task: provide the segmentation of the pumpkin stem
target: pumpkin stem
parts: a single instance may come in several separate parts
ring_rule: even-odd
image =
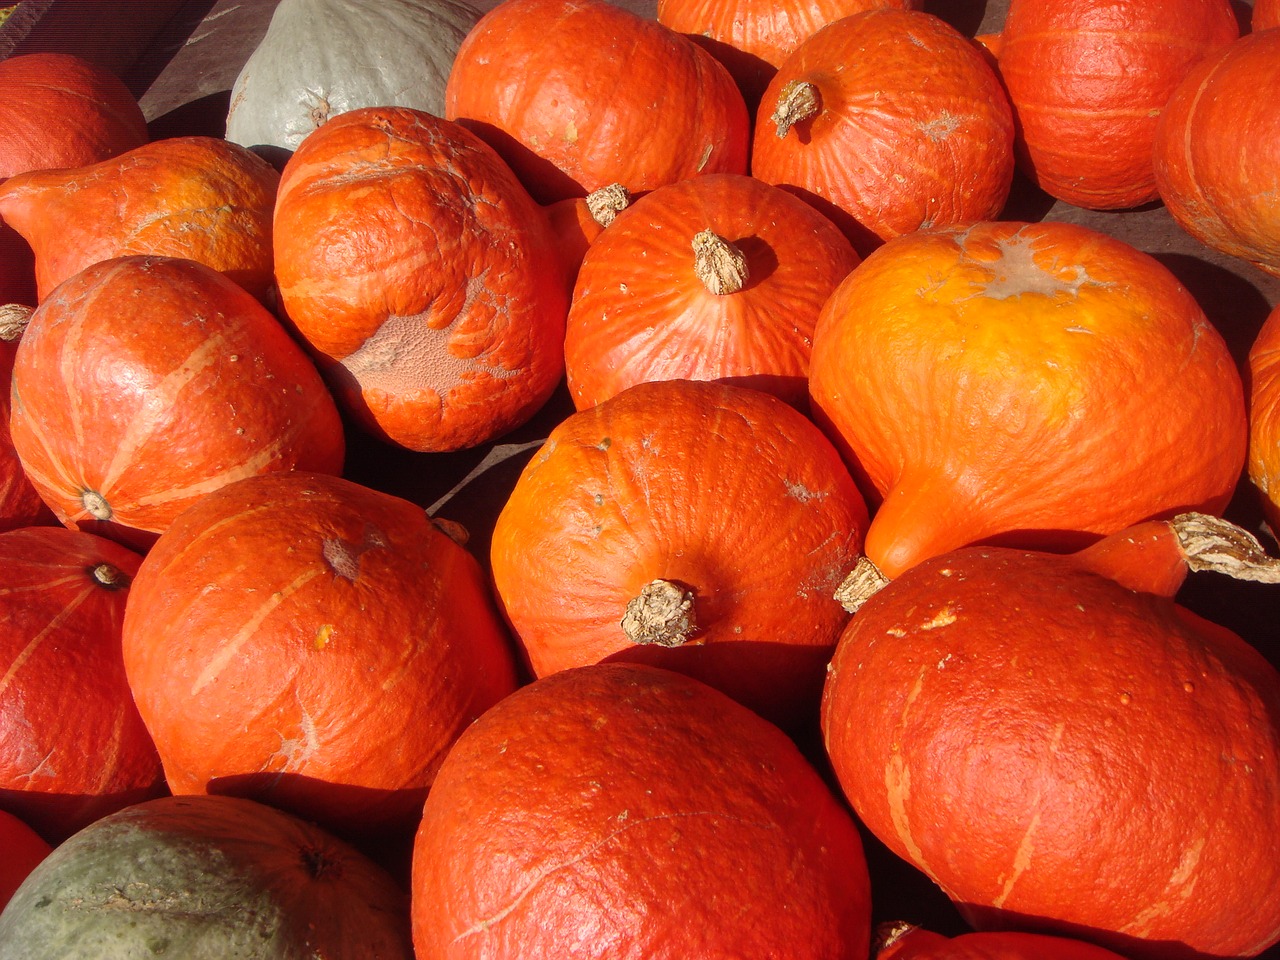
[[[90,572],[92,579],[98,584],[108,590],[119,590],[130,586],[130,578],[116,566],[107,562],[101,562],[93,567]]]
[[[850,614],[854,613],[873,595],[891,582],[867,556],[860,556],[853,569],[836,589],[834,597]]]
[[[82,504],[92,517],[98,520],[105,521],[112,519],[113,512],[108,502],[98,491],[86,490],[81,495]]]
[[[769,118],[776,126],[776,134],[779,139],[784,138],[789,130],[798,123],[816,116],[821,110],[821,100],[818,89],[815,85],[807,81],[793,80],[782,86],[776,108]]]
[[[895,944],[907,934],[916,929],[917,925],[904,921],[886,921],[879,924],[874,928],[871,957],[875,957]]]
[[[621,211],[630,204],[630,194],[621,183],[612,183],[589,193],[584,199],[592,218],[602,227],[607,227]]]
[[[662,646],[675,647],[682,645],[695,630],[692,592],[669,581],[658,579],[649,583],[628,603],[621,624],[623,631],[633,643],[642,644],[655,643]]]
[[[719,296],[738,292],[743,288],[748,278],[747,260],[738,247],[710,230],[703,230],[694,236],[692,245],[695,256],[694,267],[695,274],[712,294]]]
[[[35,309],[22,304],[12,303],[0,305],[0,340],[11,342],[19,340],[29,321]]]
[[[1192,571],[1208,570],[1226,574],[1236,579],[1268,583],[1280,583],[1280,559],[1269,556],[1256,538],[1244,529],[1222,518],[1200,513],[1190,512],[1175,516],[1171,522],[1188,566]]]

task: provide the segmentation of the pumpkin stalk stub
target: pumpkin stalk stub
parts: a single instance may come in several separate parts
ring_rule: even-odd
[[[695,630],[692,591],[666,580],[656,579],[645,585],[639,594],[628,603],[620,626],[634,644],[656,644],[666,647],[678,647],[685,643]]]
[[[705,229],[693,236],[692,245],[695,256],[694,270],[697,276],[712,294],[720,296],[739,292],[745,285],[749,277],[746,259],[738,247],[709,229]]]
[[[620,183],[615,182],[593,191],[583,198],[592,217],[601,227],[607,227],[621,211],[627,208],[631,201],[630,192]]]
[[[107,521],[112,518],[113,512],[109,502],[99,492],[92,490],[85,490],[81,496],[82,503],[89,514],[98,520]]]
[[[131,582],[131,578],[118,567],[108,562],[100,562],[91,569],[90,574],[94,581],[105,589],[113,591],[127,588]]]
[[[1215,516],[1196,512],[1188,512],[1176,516],[1171,522],[1189,569],[1195,572],[1206,570],[1225,574],[1236,579],[1267,583],[1280,583],[1280,559],[1269,556],[1256,538],[1243,528]]]
[[[790,129],[798,123],[816,116],[821,110],[821,99],[817,86],[807,81],[793,80],[783,86],[779,96],[777,106],[769,118],[776,126],[776,134],[779,139],[784,138]]]
[[[872,560],[864,555],[857,560],[853,569],[835,590],[834,597],[848,613],[854,613],[873,595],[890,582],[888,577],[882,573]]]
[[[13,303],[0,305],[0,341],[11,342],[19,340],[31,317],[34,312],[34,308],[23,304]]]

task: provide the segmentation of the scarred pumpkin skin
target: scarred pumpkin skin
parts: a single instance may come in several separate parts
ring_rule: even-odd
[[[1085,571],[1070,557],[996,547],[970,547],[924,561],[874,594],[850,621],[832,660],[821,710],[823,736],[835,775],[860,819],[884,843],[935,881],[976,929],[1021,929],[1084,938],[1133,958],[1244,957],[1264,951],[1280,934],[1280,833],[1275,828],[1280,782],[1280,673],[1247,641],[1162,597],[1128,590],[1110,579]]]
[[[768,958],[864,960],[868,952],[870,904],[866,864],[855,824],[789,738],[756,715],[709,687],[669,670],[632,664],[597,664],[533,682],[501,702],[464,733],[446,760],[425,805],[413,851],[411,894],[414,945],[418,958],[511,960],[534,957],[611,960],[754,960]]]
[[[1273,529],[1280,529],[1280,307],[1276,307],[1268,316],[1255,339],[1248,356],[1250,400],[1249,409],[1249,444],[1247,466],[1247,477],[1256,491]]]
[[[803,415],[769,394],[742,387],[703,381],[671,380],[639,384],[562,421],[523,470],[494,525],[490,559],[499,601],[537,677],[606,659],[648,662],[687,673],[728,693],[782,726],[799,727],[815,710],[825,663],[847,615],[832,593],[859,557],[867,507],[833,447]],[[628,625],[628,607],[656,580],[687,592],[689,621],[663,637]]]
[[[1065,937],[1014,931],[983,931],[966,933],[950,938],[920,927],[908,927],[896,931],[874,953],[875,960],[1124,960],[1120,955],[1093,944]]]
[[[637,383],[655,379],[719,380],[766,391],[801,409],[807,409],[809,353],[818,312],[830,293],[858,263],[858,256],[837,226],[810,206],[784,190],[743,175],[709,174],[661,187],[638,200],[584,255],[568,316],[565,346],[567,383],[576,408],[589,407]]]
[[[1245,36],[1201,60],[1175,89],[1155,130],[1154,166],[1157,189],[1171,216],[1188,233],[1210,247],[1252,263],[1272,275],[1280,276],[1280,208],[1273,199],[1280,188],[1280,107],[1273,93],[1280,88],[1280,31],[1263,31]]]
[[[1157,121],[1174,90],[1198,60],[1239,37],[1239,25],[1229,0],[1132,0],[1123,4],[1107,0],[1011,0],[998,41],[998,66],[1018,121],[1017,150],[1020,168],[1038,186],[1056,199],[1088,209],[1128,209],[1158,198],[1152,162],[1152,149]]]
[[[153,255],[190,258],[222,272],[260,300],[267,301],[273,282],[271,222],[279,176],[272,166],[245,148],[211,136],[165,138],[89,166],[22,173],[0,185],[0,217],[20,233],[34,250],[38,298],[44,299],[55,286],[96,262],[128,255]]]
[[[131,581],[142,558],[126,547],[93,535],[51,526],[13,530],[0,534],[0,564],[6,573],[0,591],[0,808],[20,818],[50,843],[57,843],[101,816],[165,791],[159,756],[129,694],[121,651],[121,629]]]
[[[342,470],[345,446],[341,417],[314,366],[277,319],[241,287],[213,269],[184,258],[128,256],[95,263],[60,285],[36,308],[20,340],[12,377],[11,439],[29,479],[62,523],[145,548],[186,506],[225,483],[259,473],[298,469],[338,474]]]
[[[445,116],[464,125],[493,145],[537,200],[543,204],[587,193],[617,181],[635,195],[680,179],[713,172],[746,173],[751,120],[732,76],[717,60],[691,40],[653,20],[603,0],[505,0],[489,11],[459,46],[445,91]]]
[[[295,472],[246,479],[210,494],[181,516],[152,547],[139,571],[123,631],[125,668],[139,710],[154,738],[173,793],[239,794],[287,809],[349,837],[406,836],[413,831],[428,787],[445,753],[461,730],[515,686],[515,657],[478,563],[412,503],[333,476]]]
[[[0,911],[2,911],[14,892],[27,876],[50,852],[51,846],[19,818],[0,809],[0,849],[5,850],[5,856],[0,861]]]
[[[993,68],[974,43],[940,18],[924,12],[886,8],[871,10],[830,23],[809,37],[782,63],[764,95],[756,119],[750,169],[753,176],[801,195],[838,224],[863,256],[886,239],[924,227],[996,217],[1006,203],[1014,171],[1012,110]],[[805,92],[813,96],[812,106],[802,110]]]
[[[492,148],[461,126],[420,111],[390,107],[350,110],[320,127],[298,147],[282,173],[274,222],[275,271],[281,303],[292,325],[314,353],[341,406],[367,432],[387,442],[420,452],[440,452],[478,446],[524,423],[545,403],[563,376],[563,336],[568,294],[547,218]]]
[[[1185,288],[1154,258],[1098,231],[1067,223],[983,222],[968,226],[926,230],[888,242],[851,273],[825,304],[815,332],[809,387],[815,416],[841,448],[876,508],[866,537],[865,554],[889,577],[953,547],[999,538],[1008,545],[1068,550],[1139,521],[1190,509],[1219,514],[1231,498],[1244,466],[1248,427],[1241,376],[1223,338]]]

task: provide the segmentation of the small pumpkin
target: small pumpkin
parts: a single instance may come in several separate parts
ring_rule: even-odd
[[[564,264],[568,290],[571,294],[581,264],[589,247],[623,210],[627,209],[632,201],[630,193],[620,184],[614,183],[593,191],[585,197],[569,197],[549,204],[544,207],[558,251]]]
[[[5,857],[0,862],[0,911],[2,911],[15,891],[35,867],[51,850],[51,846],[33,830],[17,817],[0,809],[0,849],[5,849]]]
[[[441,452],[478,446],[526,422],[546,403],[563,376],[563,335],[569,296],[548,220],[493,149],[458,124],[409,108],[379,107],[350,110],[317,129],[297,149],[283,171],[274,218],[274,257],[280,302],[291,324],[313,353],[342,408],[371,436],[419,452]]]
[[[316,826],[265,805],[234,797],[166,797],[128,807],[95,822],[59,846],[31,873],[0,916],[0,942],[4,956],[34,960],[101,960],[105,957],[179,956],[281,960],[321,956],[335,960],[412,960],[406,897],[391,875],[363,853]]]
[[[410,886],[413,936],[417,956],[445,960],[546,958],[711,958],[815,960],[834,957],[865,960],[869,942],[870,892],[866,862],[855,823],[789,738],[752,712],[704,684],[658,667],[613,663],[587,666],[535,681],[507,697],[466,730],[446,759],[424,806],[414,845]]]
[[[489,559],[499,600],[536,677],[603,660],[645,662],[679,670],[715,686],[788,729],[799,729],[815,711],[826,661],[847,615],[832,594],[859,557],[867,509],[835,450],[810,420],[775,397],[749,388],[707,381],[667,380],[639,384],[561,421],[522,471],[494,525]]]
[[[1247,361],[1249,373],[1249,441],[1246,473],[1274,530],[1280,530],[1280,306],[1276,306],[1266,318],[1250,349]]]
[[[144,548],[187,506],[227,482],[259,473],[297,469],[341,473],[345,449],[343,426],[336,405],[310,360],[273,315],[241,287],[211,268],[185,258],[134,256],[111,259],[92,265],[56,287],[33,313],[19,343],[12,376],[11,439],[27,476],[61,523]]]
[[[1072,938],[1016,931],[984,931],[963,933],[950,938],[915,924],[889,924],[877,934],[873,955],[876,960],[1124,960],[1120,955],[1099,946]]]
[[[718,172],[746,173],[750,118],[733,78],[715,58],[685,36],[627,8],[599,0],[505,0],[489,10],[460,46],[446,87],[445,117],[463,124],[492,145],[541,204],[582,195],[617,181],[635,195],[693,175]]]
[[[888,242],[853,271],[825,303],[815,331],[809,382],[814,415],[840,446],[875,510],[866,538],[865,553],[886,576],[894,577],[920,560],[960,546],[993,540],[1036,549],[1068,550],[1137,522],[1190,509],[1220,515],[1243,473],[1248,428],[1244,389],[1229,347],[1188,291],[1155,258],[1099,231],[1066,222],[989,222],[924,230]]]
[[[123,546],[90,534],[51,526],[18,529],[0,533],[0,568],[5,572],[0,588],[0,808],[17,817],[51,843],[57,843],[99,817],[166,791],[158,754],[129,694],[121,651],[121,631],[130,585],[142,558]]]
[[[1239,26],[1230,0],[1134,0],[1121,4],[1106,0],[1011,0],[995,46],[998,67],[1016,114],[1018,125],[1017,153],[1021,170],[1051,197],[1088,209],[1127,209],[1158,199],[1152,153],[1157,122],[1175,88],[1199,60],[1238,37]]]
[[[34,251],[38,298],[44,299],[55,286],[96,262],[129,255],[151,255],[192,259],[220,271],[264,302],[268,302],[273,281],[271,226],[278,176],[274,168],[245,148],[216,137],[192,136],[161,139],[90,166],[18,174],[0,185],[0,216],[26,239]]]
[[[1155,184],[1171,216],[1186,232],[1209,247],[1250,262],[1272,275],[1280,276],[1280,209],[1272,198],[1280,188],[1280,107],[1273,94],[1280,84],[1280,31],[1263,30],[1243,37],[1202,59],[1175,89],[1156,127],[1154,143]]]
[[[857,253],[833,223],[794,195],[743,174],[708,174],[658,188],[637,201],[584,255],[568,314],[565,345],[567,383],[575,405],[582,410],[637,383],[654,379],[720,380],[771,392],[794,406],[807,410],[809,353],[818,312],[834,288],[858,263]]]
[[[1012,184],[1014,127],[1011,107],[994,71],[974,42],[939,17],[919,11],[882,7],[831,22],[801,43],[782,63],[764,95],[757,115],[750,168],[752,175],[802,195],[844,230],[861,256],[883,241],[919,228],[996,217],[1004,207]]]

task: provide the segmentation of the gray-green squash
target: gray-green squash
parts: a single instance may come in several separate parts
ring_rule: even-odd
[[[481,16],[479,10],[463,0],[280,0],[263,37],[250,55],[232,87],[225,138],[271,157],[291,152],[305,136],[332,116],[362,106],[405,106],[442,116],[444,88],[459,44]]]

